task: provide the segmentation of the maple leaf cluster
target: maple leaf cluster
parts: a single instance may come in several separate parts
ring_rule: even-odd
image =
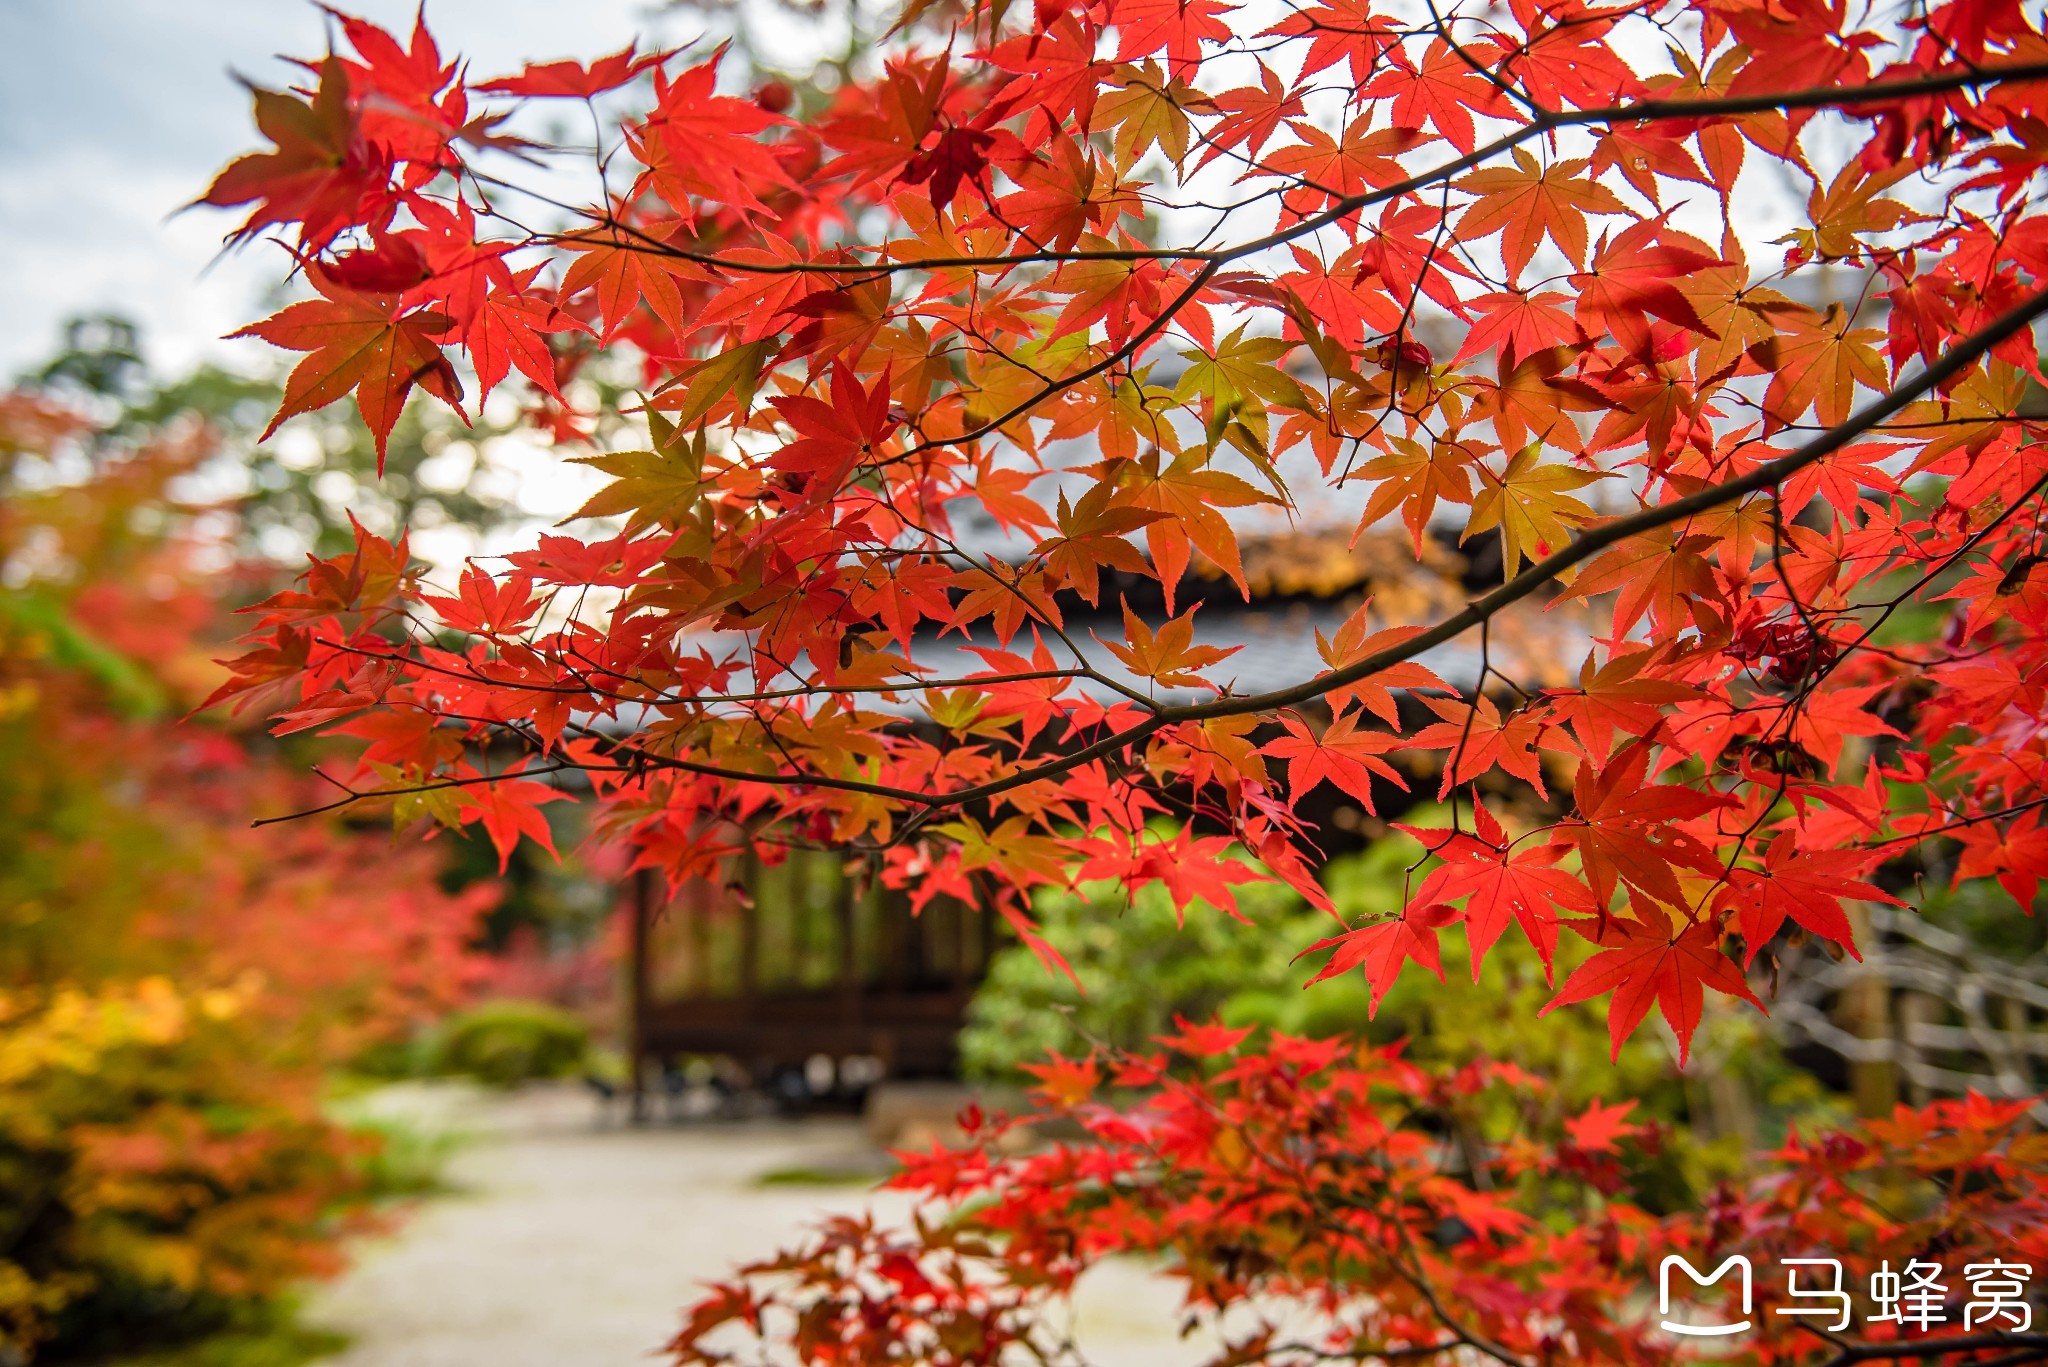
[[[1510,1064],[1481,1062],[1430,1072],[1389,1051],[1185,1023],[1151,1053],[1053,1060],[1038,1068],[1037,1108],[1022,1119],[963,1112],[966,1145],[907,1154],[889,1186],[917,1200],[915,1223],[894,1229],[869,1216],[829,1219],[805,1243],[741,1269],[694,1304],[670,1350],[677,1367],[722,1367],[775,1354],[803,1364],[915,1361],[958,1367],[1014,1360],[1083,1364],[1067,1299],[1088,1270],[1119,1254],[1153,1259],[1184,1295],[1184,1324],[1212,1345],[1207,1363],[1302,1366],[1338,1361],[1644,1364],[1692,1360],[1819,1367],[2006,1351],[1997,1361],[2035,1361],[2045,1352],[2025,1299],[2008,1319],[1970,1325],[1944,1300],[1928,1333],[1878,1319],[1820,1324],[1780,1268],[1789,1260],[1837,1257],[1861,1272],[1939,1254],[1955,1272],[1974,1261],[2041,1267],[2048,1213],[2048,1144],[2019,1103],[1970,1096],[1787,1142],[1746,1184],[1718,1189],[1704,1213],[1658,1214],[1636,1199],[1631,1176],[1662,1140],[1622,1102],[1542,1124],[1544,1084]],[[1732,1277],[1706,1307],[1749,1332],[1689,1344],[1661,1330],[1656,1295],[1662,1260],[1675,1254],[1705,1275],[1731,1255],[1751,1260],[1753,1293],[1738,1298]],[[1014,1152],[1021,1125],[1078,1127],[1083,1138]]]
[[[1556,1000],[1609,996],[1616,1045],[1657,1007],[1685,1050],[1709,990],[1751,1000],[1780,936],[1812,935],[1854,954],[1857,907],[1904,885],[1881,866],[1931,850],[2030,905],[2048,863],[2048,585],[2034,321],[2048,309],[2048,223],[2037,196],[2048,135],[2048,46],[2038,9],[1992,0],[1852,8],[1816,0],[1512,0],[1503,7],[1385,0],[1090,0],[1028,7],[919,5],[838,91],[794,103],[786,85],[743,94],[730,52],[636,52],[473,81],[420,22],[405,39],[353,18],[302,89],[256,95],[269,150],[233,163],[205,196],[285,241],[315,294],[249,330],[300,352],[279,419],[351,393],[380,441],[412,389],[460,406],[520,373],[536,424],[609,482],[557,532],[440,590],[420,583],[404,546],[369,536],[257,610],[253,640],[217,697],[365,743],[358,791],[447,823],[481,822],[508,852],[573,776],[607,838],[677,883],[798,844],[842,848],[894,886],[991,902],[1026,934],[1033,886],[1110,876],[1233,907],[1232,841],[1323,906],[1305,798],[1326,783],[1365,807],[1420,770],[1460,812],[1396,919],[1332,929],[1325,972],[1362,969],[1378,994],[1462,926],[1477,964],[1511,930],[1545,956],[1568,933],[1598,947]],[[1197,564],[1248,593],[1238,535],[1251,515],[1390,524],[1471,550],[1478,596],[1440,620],[1393,622],[1364,607],[1318,642],[1325,670],[1263,692],[1237,684],[1244,661],[1177,597]],[[527,125],[564,100],[591,106],[602,195],[543,232],[503,207]],[[1593,614],[1576,684],[1525,685],[1488,653],[1493,618],[1546,591]],[[609,361],[640,384],[649,446],[594,450],[587,367]],[[1418,658],[1457,641],[1479,646],[1477,678]]]

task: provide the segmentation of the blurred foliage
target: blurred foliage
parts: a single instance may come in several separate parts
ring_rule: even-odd
[[[499,957],[516,957],[522,953],[548,954],[589,943],[600,935],[617,907],[616,881],[590,868],[576,847],[582,843],[584,812],[574,804],[558,804],[543,810],[553,830],[560,858],[552,857],[529,841],[515,848],[501,873],[499,854],[484,831],[475,827],[435,834],[442,843],[441,882],[451,892],[488,880],[502,890],[502,897],[482,922],[480,944]]]
[[[342,405],[295,419],[268,442],[257,442],[279,400],[277,377],[244,375],[207,363],[178,378],[164,378],[149,365],[145,341],[134,323],[116,314],[71,318],[53,356],[22,375],[17,409],[37,401],[70,424],[62,443],[72,468],[25,471],[34,490],[89,478],[99,507],[79,509],[111,536],[139,518],[152,545],[166,514],[205,527],[211,553],[231,561],[223,582],[179,624],[182,635],[137,645],[158,650],[188,644],[206,616],[209,648],[187,663],[192,678],[212,675],[207,656],[225,653],[235,626],[222,609],[265,596],[302,567],[304,555],[343,553],[353,545],[352,515],[379,535],[459,529],[471,541],[504,530],[521,520],[512,481],[485,458],[490,444],[511,426],[486,417],[470,429],[442,405],[410,405],[393,432],[381,478],[371,437],[354,410]],[[485,881],[501,889],[485,925],[485,944],[495,952],[531,927],[548,949],[593,941],[614,907],[610,887],[571,858],[559,863],[523,845],[502,877],[490,842],[477,830],[445,838],[437,851],[439,884],[451,894]],[[46,586],[0,593],[0,618],[31,628],[57,665],[89,670],[120,709],[132,715],[161,711],[170,701],[142,669],[83,629]],[[175,440],[185,445],[176,470],[156,470],[119,503],[106,501],[123,467]],[[548,812],[550,821],[569,828],[578,817],[565,803]],[[563,830],[556,845],[573,850],[576,831]],[[11,468],[0,472],[0,499],[10,487]],[[613,385],[605,393],[630,404],[630,396]]]
[[[218,429],[186,415],[152,426],[119,418],[86,387],[133,384],[128,343],[111,326],[93,334],[98,360],[59,357],[42,392],[0,394],[0,1360],[98,1355],[245,1325],[290,1282],[333,1266],[335,1236],[393,1178],[374,1137],[328,1119],[321,1102],[329,1070],[376,1042],[413,1035],[467,997],[484,969],[471,947],[498,891],[485,881],[451,894],[440,885],[441,851],[322,818],[256,827],[251,818],[313,807],[330,796],[303,768],[328,742],[279,743],[213,716],[179,721],[215,684],[235,627],[229,610],[276,569],[248,563],[229,523],[187,492],[222,455]]]
[[[508,481],[480,477],[480,450],[511,426],[486,419],[469,429],[444,406],[411,405],[392,436],[381,478],[372,439],[353,410],[330,410],[296,419],[268,442],[256,442],[278,404],[280,385],[274,376],[248,376],[206,363],[181,378],[163,379],[152,372],[138,328],[120,315],[103,314],[70,319],[54,356],[21,377],[23,386],[92,415],[100,444],[116,444],[193,422],[206,424],[223,456],[210,471],[234,517],[235,551],[297,569],[304,554],[335,555],[353,546],[350,515],[381,535],[453,527],[482,536],[521,518]]]
[[[574,1075],[581,1069],[590,1051],[589,1028],[575,1016],[545,1002],[495,999],[460,1011],[443,1022],[434,1056],[435,1072],[467,1076],[495,1087],[510,1087],[523,1082]]]
[[[186,995],[163,978],[146,978],[130,987],[106,985],[91,993],[68,988],[8,1000],[0,1017],[0,1268],[0,1342],[19,1351],[45,1336],[71,1355],[103,1352],[154,1340],[170,1322],[189,1332],[225,1327],[242,1304],[275,1295],[293,1280],[333,1268],[326,1221],[363,1191],[358,1140],[320,1119],[302,1079],[272,1065],[256,1032],[237,1019],[252,1005],[246,995],[220,987]]]
[[[397,1118],[375,1117],[345,1119],[349,1133],[369,1140],[356,1164],[368,1192],[377,1200],[407,1200],[446,1193],[452,1189],[446,1175],[447,1166],[464,1143],[462,1137],[451,1133],[426,1130]]]
[[[1041,1062],[1049,1052],[1080,1056],[1096,1043],[1141,1052],[1155,1036],[1173,1029],[1175,1017],[1208,1020],[1238,996],[1295,987],[1310,974],[1289,965],[1291,956],[1331,931],[1330,922],[1278,883],[1243,884],[1237,895],[1250,926],[1202,904],[1191,906],[1183,926],[1163,889],[1147,889],[1132,902],[1113,881],[1085,885],[1081,894],[1047,890],[1034,902],[1039,932],[1065,957],[1075,977],[1049,972],[1033,953],[1018,944],[1004,947],[993,959],[986,981],[973,1000],[960,1043],[964,1067],[977,1080],[1006,1081],[1017,1079],[1020,1064]]]
[[[1926,921],[1967,938],[1973,945],[1997,957],[2014,961],[2027,959],[2048,949],[2048,920],[2036,915],[2016,916],[2013,896],[1990,878],[1979,878],[1953,883],[1951,867],[1943,867],[1936,878],[1922,878],[1916,891],[1907,895]],[[1931,856],[1923,854],[1922,860],[1941,859],[1944,852],[1937,851]]]
[[[1161,888],[1148,889],[1133,902],[1113,881],[1085,885],[1081,894],[1045,893],[1035,903],[1044,936],[1068,960],[1079,983],[1051,972],[1022,945],[1002,949],[970,1007],[961,1053],[969,1073],[986,1081],[1013,1081],[1050,1051],[1078,1057],[1098,1045],[1142,1053],[1178,1019],[1264,1026],[1308,1038],[1346,1036],[1403,1046],[1419,1063],[1453,1068],[1481,1059],[1516,1065],[1549,1082],[1547,1119],[1554,1125],[1597,1102],[1637,1101],[1637,1117],[1665,1127],[1635,1177],[1638,1197],[1655,1207],[1674,1208],[1734,1170],[1757,1143],[1780,1140],[1794,1121],[1836,1114],[1837,1106],[1819,1082],[1783,1058],[1754,1014],[1710,1006],[1689,1068],[1679,1070],[1674,1042],[1661,1032],[1637,1032],[1613,1059],[1603,1003],[1579,1004],[1552,1011],[1539,1031],[1527,1026],[1553,994],[1536,953],[1520,936],[1505,936],[1488,956],[1485,978],[1475,984],[1462,934],[1443,937],[1443,985],[1412,964],[1373,1014],[1366,980],[1357,972],[1303,988],[1315,969],[1294,957],[1342,928],[1277,883],[1240,887],[1241,922],[1199,902],[1187,908],[1184,926]],[[1394,831],[1326,867],[1322,880],[1346,927],[1398,913],[1408,872],[1424,854],[1414,838]],[[1564,935],[1554,969],[1559,981],[1592,952],[1577,936]],[[1444,813],[1422,810],[1403,818],[1418,827],[1444,825]]]
[[[261,1302],[237,1313],[227,1327],[209,1336],[170,1347],[122,1357],[119,1367],[299,1367],[339,1353],[350,1343],[345,1335],[298,1325],[288,1299]]]
[[[140,330],[132,320],[111,313],[69,317],[61,327],[62,341],[52,358],[23,377],[34,388],[77,391],[87,395],[125,398],[146,385],[147,363],[143,355]]]

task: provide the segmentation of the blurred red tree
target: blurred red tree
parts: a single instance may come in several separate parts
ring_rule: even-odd
[[[229,606],[250,587],[178,486],[217,451],[204,425],[192,420],[116,436],[50,397],[13,392],[0,401],[0,850],[0,1352],[18,1358],[49,1342],[76,1354],[203,1329],[335,1262],[336,1222],[371,1195],[365,1163],[375,1146],[325,1117],[328,1071],[378,1042],[402,1036],[462,999],[481,969],[470,946],[497,893],[485,883],[453,896],[440,889],[435,851],[332,823],[251,826],[266,810],[308,800],[315,782],[290,768],[272,740],[177,720],[219,676],[208,658],[230,629]]]

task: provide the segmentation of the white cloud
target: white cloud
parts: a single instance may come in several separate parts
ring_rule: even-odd
[[[204,356],[227,361],[258,355],[259,342],[222,343],[220,335],[250,320],[279,271],[273,248],[258,246],[216,262],[221,237],[235,223],[231,215],[204,209],[173,217],[231,158],[262,145],[251,123],[247,93],[231,73],[271,86],[291,81],[294,70],[279,54],[315,56],[325,50],[327,19],[313,4],[286,0],[13,0],[0,7],[0,242],[7,268],[0,272],[0,378],[49,353],[65,315],[114,308],[143,323],[154,360],[174,371]],[[432,0],[427,19],[445,51],[463,53],[482,76],[516,69],[528,58],[589,57],[619,48],[638,34],[690,36],[695,26],[680,17],[650,15],[642,0]],[[357,0],[349,7],[376,22],[407,31],[414,11],[412,0]]]

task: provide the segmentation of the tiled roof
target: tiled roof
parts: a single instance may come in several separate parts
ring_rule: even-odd
[[[1208,607],[1194,615],[1194,644],[1235,650],[1229,658],[1201,672],[1232,695],[1269,692],[1311,680],[1328,668],[1318,652],[1316,633],[1333,636],[1349,612],[1339,604],[1298,602],[1275,606],[1250,605],[1237,609]],[[955,633],[943,638],[917,642],[916,660],[932,669],[936,677],[956,677],[987,669],[982,659],[968,646],[995,647],[994,636],[980,632],[965,638]],[[1106,639],[1122,641],[1122,625],[1109,616],[1070,622],[1068,635],[1091,669],[1142,691],[1145,683],[1131,674],[1089,629],[1093,624]],[[1480,679],[1480,651],[1476,633],[1470,639],[1450,642],[1428,650],[1417,659],[1454,687],[1470,690]],[[1576,661],[1587,650],[1587,638],[1573,627],[1561,630],[1552,642],[1556,659]],[[1202,689],[1150,689],[1157,702],[1186,702],[1213,696]],[[1115,696],[1113,691],[1084,680],[1079,689],[1106,702]],[[1051,644],[1056,660],[1063,665],[1073,661],[1062,643]],[[1496,657],[1494,663],[1511,672],[1527,662]],[[1556,681],[1556,673],[1536,683]]]

